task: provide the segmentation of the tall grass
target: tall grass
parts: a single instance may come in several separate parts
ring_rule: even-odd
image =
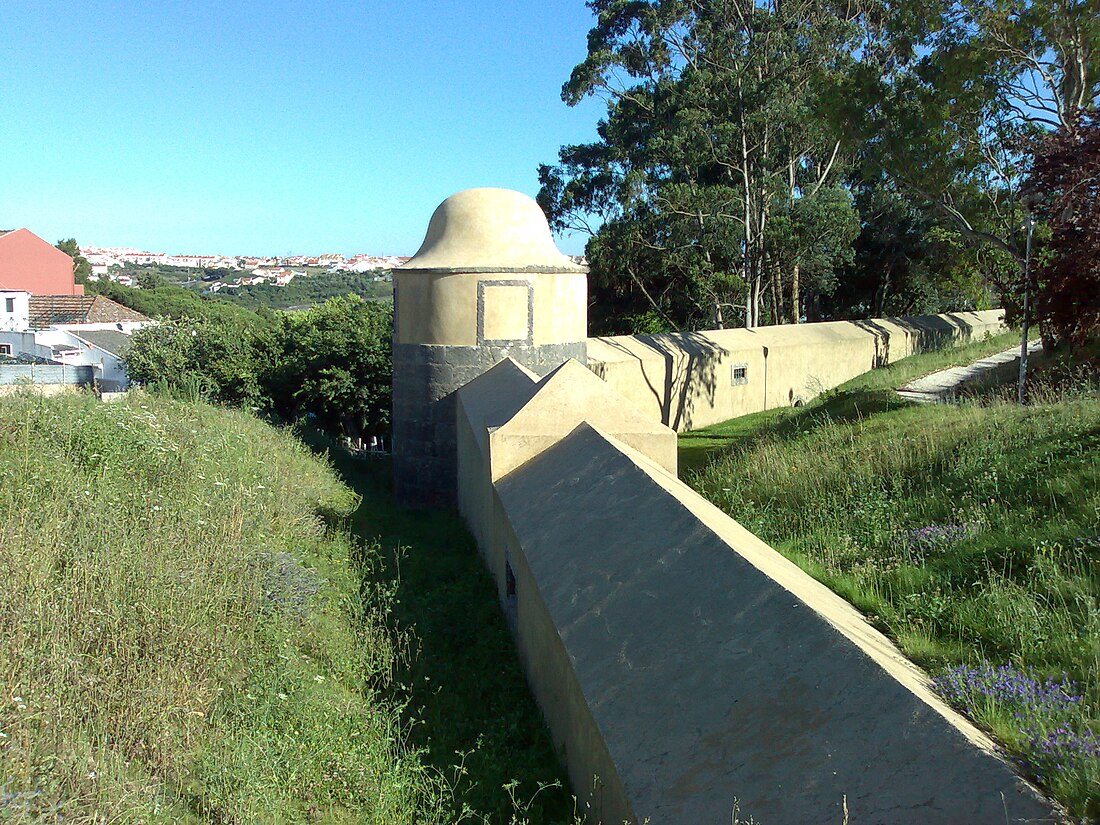
[[[407,747],[398,709],[382,699],[402,649],[384,621],[393,592],[381,585],[361,593],[364,568],[376,564],[376,549],[357,547],[336,524],[356,507],[353,494],[295,440],[243,414],[136,393],[123,403],[104,405],[84,395],[47,399],[25,394],[0,400],[0,792],[0,821],[113,822],[416,822],[445,820],[446,789]]]
[[[1089,392],[1039,395],[1057,402],[1020,407],[1010,403],[910,406],[880,387],[881,375],[822,397],[808,408],[743,423],[725,450],[712,448],[710,462],[691,479],[705,496],[864,611],[872,622],[892,636],[909,656],[935,673],[953,673],[977,693],[952,695],[1014,751],[1025,767],[1076,813],[1091,818],[1100,815],[1100,756],[1094,750],[1100,730],[1100,398]],[[1010,667],[1022,684],[1059,684],[1064,703],[1026,702],[992,684],[1004,676],[989,663]],[[1058,726],[1069,726],[1061,740],[1077,742],[1057,761],[1045,760]]]
[[[403,626],[415,628],[417,653],[403,662],[401,683],[406,717],[411,722],[410,741],[423,749],[423,760],[447,776],[454,790],[452,814],[504,825],[577,824],[577,807],[544,720],[530,692],[498,600],[496,588],[466,527],[455,512],[406,510],[394,501],[391,490],[392,466],[387,458],[354,459],[341,451],[333,451],[335,465],[350,486],[361,493],[364,501],[351,521],[356,532],[367,541],[379,543],[387,560],[379,581],[397,592],[392,617]]]

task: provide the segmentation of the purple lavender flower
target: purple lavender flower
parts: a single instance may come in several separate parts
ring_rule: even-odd
[[[1070,546],[1075,550],[1092,549],[1100,549],[1100,535],[1092,535],[1075,538]]]
[[[910,551],[927,551],[941,549],[956,543],[975,531],[976,527],[973,523],[966,522],[959,524],[931,524],[926,526],[905,531],[904,537]]]
[[[934,680],[935,689],[946,699],[973,717],[981,717],[991,706],[1011,712],[1017,723],[1025,761],[1039,777],[1048,778],[1054,773],[1084,769],[1087,761],[1100,759],[1100,737],[1085,721],[1090,715],[1076,684],[1064,676],[1062,681],[1038,678],[1033,673],[1021,671],[1009,664],[998,666],[983,661],[979,666],[958,666],[949,669]]]

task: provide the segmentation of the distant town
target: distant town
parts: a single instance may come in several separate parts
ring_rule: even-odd
[[[80,250],[91,266],[90,280],[112,280],[127,286],[133,285],[134,275],[128,268],[136,266],[155,266],[183,270],[192,269],[224,275],[240,272],[240,277],[202,278],[207,281],[206,290],[212,294],[223,290],[264,284],[279,287],[288,285],[294,278],[317,272],[379,272],[378,279],[389,280],[388,271],[410,260],[408,256],[382,256],[359,254],[349,257],[334,253],[311,256],[272,256],[268,257],[197,255],[173,255],[130,248],[113,248],[81,245]]]
[[[249,256],[178,255],[127,248],[80,246],[81,255],[91,264],[90,281],[109,280],[128,286],[137,285],[134,267],[153,266],[177,270],[197,269],[195,281],[204,281],[205,292],[212,294],[222,291],[262,285],[285,287],[295,278],[325,273],[376,273],[374,281],[392,281],[389,271],[407,262],[411,256],[357,254],[349,257],[334,252],[315,256],[297,255],[260,257]],[[570,256],[575,263],[586,265],[585,256]]]

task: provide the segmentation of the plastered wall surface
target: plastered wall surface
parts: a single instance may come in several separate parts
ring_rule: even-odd
[[[636,418],[612,387],[599,390],[576,364],[541,378],[505,361],[457,392],[459,503],[494,577],[530,683],[591,822],[729,823],[736,800],[740,816],[764,823],[840,823],[845,799],[851,822],[907,825],[1057,822],[1057,811],[995,754],[988,739],[931,693],[926,677],[844,602],[681,483],[664,461],[660,437],[638,441],[648,456],[587,419],[600,418],[631,436]]]
[[[395,289],[398,293],[395,317],[395,342],[402,343],[473,346],[487,341],[518,340],[535,346],[562,342],[583,341],[587,338],[586,315],[587,279],[583,273],[465,273],[404,271],[394,270]]]
[[[679,431],[696,429],[746,414],[806,401],[863,373],[912,354],[1003,332],[1002,309],[909,318],[789,325],[648,336],[625,336],[587,339],[588,367],[646,414]]]
[[[589,822],[693,825],[753,820],[763,825],[1017,825],[1060,821],[1059,812],[995,753],[989,740],[932,694],[927,679],[855,610],[676,479],[676,432],[768,408],[793,405],[871,369],[917,351],[1001,331],[1000,312],[586,340],[584,269],[558,253],[538,205],[522,193],[480,188],[451,195],[433,214],[423,247],[395,278],[394,408],[395,488],[404,501],[457,502],[493,577],[525,671]]]

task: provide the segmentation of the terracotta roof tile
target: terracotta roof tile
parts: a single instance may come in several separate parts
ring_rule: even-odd
[[[88,323],[144,321],[149,320],[146,316],[105,296],[97,295],[88,316]]]
[[[98,295],[73,296],[69,295],[37,296],[33,294],[30,298],[30,313],[29,324],[32,329],[41,329],[58,324],[101,323],[111,323],[148,320],[145,316],[104,296]]]

